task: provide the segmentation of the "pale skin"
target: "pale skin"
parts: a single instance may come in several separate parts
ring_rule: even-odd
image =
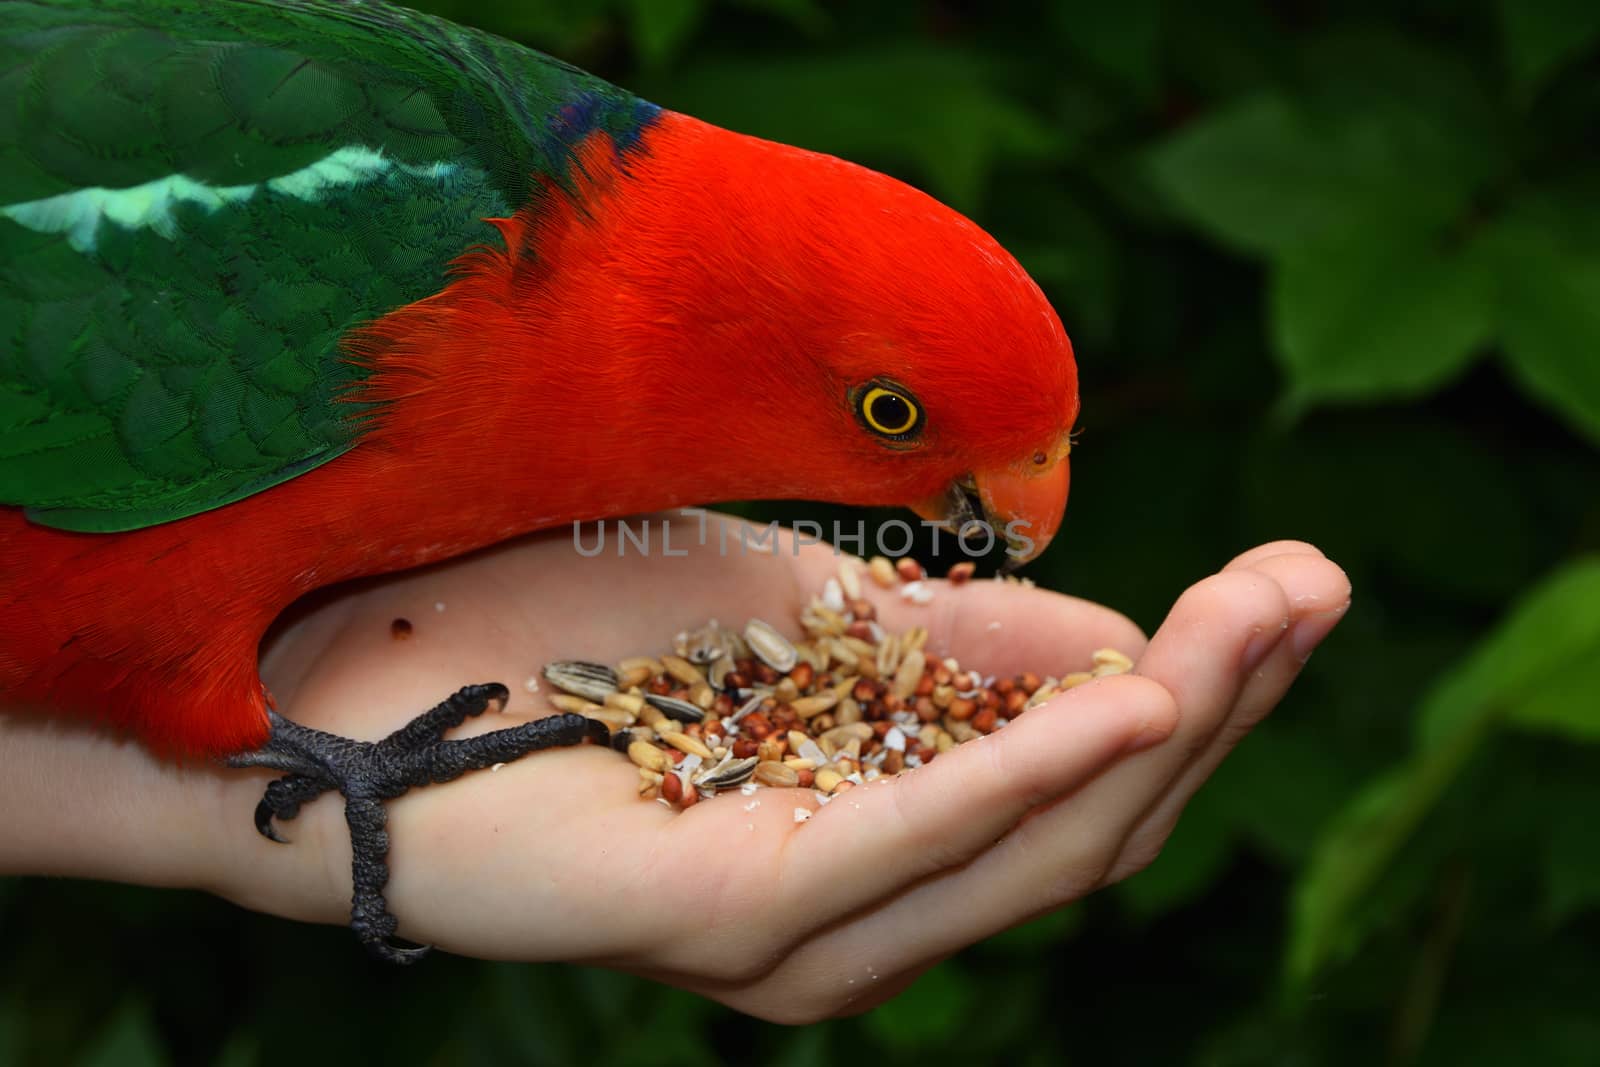
[[[767,1020],[804,1022],[863,1011],[899,992],[925,968],[968,945],[1138,872],[1156,857],[1187,802],[1230,750],[1279,703],[1312,650],[1345,613],[1351,593],[1344,573],[1309,544],[1280,540],[1248,551],[1183,593],[1152,638],[1110,608],[1042,590],[975,580],[919,607],[864,582],[890,629],[926,625],[930,649],[988,673],[1065,673],[1108,645],[1134,657],[1135,672],[1082,685],[909,774],[859,787],[820,809],[811,791],[731,792],[678,813],[636,796],[637,770],[621,754],[597,747],[555,750],[409,794],[389,805],[392,877],[386,893],[404,936],[452,952],[493,959],[578,961],[612,967],[683,987]],[[472,721],[451,736],[467,736],[545,713],[545,688],[530,694],[522,683],[551,658],[611,660],[660,651],[673,632],[714,617],[728,624],[757,614],[793,632],[798,606],[832,574],[839,560],[826,545],[772,555],[695,548],[694,523],[684,522],[672,540],[690,556],[579,557],[566,530],[361,586],[301,614],[266,646],[262,674],[284,713],[307,726],[375,740],[464,683],[503,680],[513,691],[506,712]],[[0,716],[0,810],[30,812],[0,834],[0,873],[63,875],[206,889],[250,908],[305,922],[348,922],[351,855],[339,796],[323,796],[278,831],[292,843],[278,846],[256,835],[250,817],[270,774],[161,763],[132,743],[30,717]],[[391,636],[395,617],[414,623],[409,640]]]

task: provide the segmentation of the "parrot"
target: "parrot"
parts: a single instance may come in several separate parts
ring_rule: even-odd
[[[447,731],[509,699],[503,683],[470,683],[380,741],[357,741],[306,728],[277,706],[259,677],[258,646],[293,601],[324,586],[430,564],[538,530],[677,507],[758,498],[909,508],[935,523],[1002,525],[1014,559],[1042,552],[1062,521],[1079,399],[1073,348],[1051,304],[1017,261],[977,225],[909,184],[847,161],[723,129],[647,101],[527,46],[378,0],[13,0],[0,7],[0,713],[77,719],[143,744],[156,758],[275,770],[253,817],[263,836],[326,791],[343,795],[354,855],[351,929],[375,956],[405,964],[428,950],[405,940],[387,904],[386,800],[533,752],[607,738],[601,723],[565,713],[453,742]]]

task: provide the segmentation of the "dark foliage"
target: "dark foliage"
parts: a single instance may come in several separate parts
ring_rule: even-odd
[[[794,1031],[763,1025],[681,993],[601,971],[440,959],[403,974],[366,963],[345,933],[256,918],[199,895],[30,880],[0,883],[0,1064],[354,1064],[375,1034],[390,1062],[493,1064],[922,1062],[1253,1064],[1600,1062],[1600,557],[1600,6],[1576,0],[1321,4],[1301,3],[815,3],[811,0],[435,0],[422,6],[533,43],[666,105],[736,129],[838,153],[906,178],[970,213],[1020,256],[1052,297],[1077,345],[1086,401],[1065,532],[1032,573],[1043,583],[1119,606],[1149,628],[1180,589],[1258,540],[1293,536],[1318,542],[1353,578],[1357,604],[1282,708],[1202,790],[1158,863],[1122,886],[969,950],[866,1017]],[[819,510],[784,504],[751,513],[817,519]]]

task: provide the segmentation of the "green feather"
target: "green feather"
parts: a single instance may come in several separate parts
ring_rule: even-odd
[[[25,3],[0,5],[0,504],[23,506],[34,521],[66,529],[112,532],[168,521],[226,504],[301,474],[358,444],[361,412],[335,398],[364,372],[342,358],[339,340],[352,328],[441,289],[449,262],[470,246],[497,239],[482,218],[507,215],[530,199],[543,178],[565,183],[576,142],[598,128],[629,149],[657,110],[572,67],[505,41],[393,6],[369,2],[206,0]]]

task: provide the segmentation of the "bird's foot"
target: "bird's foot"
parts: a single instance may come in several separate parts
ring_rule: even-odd
[[[587,739],[606,744],[609,735],[603,724],[576,714],[556,715],[463,740],[443,741],[442,734],[492,706],[502,710],[510,694],[502,684],[467,686],[379,742],[362,742],[298,725],[268,710],[272,734],[261,748],[229,758],[231,767],[267,767],[287,774],[269,784],[255,811],[255,826],[264,837],[281,842],[272,822],[293,819],[303,804],[330,790],[343,793],[353,852],[352,930],[374,955],[391,962],[409,963],[428,953],[428,947],[396,944],[397,919],[389,912],[382,892],[389,877],[385,801],[400,796],[414,786],[446,782],[470,771],[511,761],[538,749],[576,745]]]

